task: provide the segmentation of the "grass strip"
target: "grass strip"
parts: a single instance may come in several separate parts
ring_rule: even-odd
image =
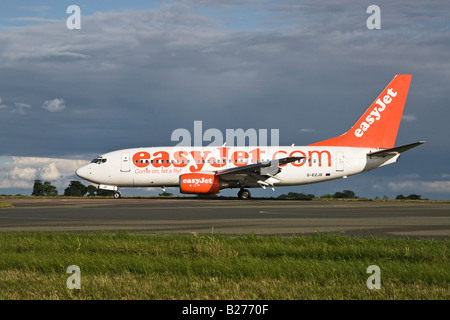
[[[275,299],[280,300],[303,299],[446,299],[450,296],[449,285],[450,281],[449,244],[447,240],[423,240],[400,238],[364,238],[335,235],[322,235],[283,237],[277,236],[175,235],[144,235],[125,233],[0,233],[0,299],[231,299]],[[80,266],[81,274],[81,290],[68,290],[66,282],[71,275],[65,272],[70,265]],[[370,265],[380,266],[381,290],[369,290],[366,283],[370,274],[365,272]]]
[[[14,206],[10,203],[4,202],[0,202],[0,209],[5,208],[10,208]]]

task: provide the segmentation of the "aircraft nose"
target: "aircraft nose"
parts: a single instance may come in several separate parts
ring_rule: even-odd
[[[89,174],[89,168],[88,170],[89,165],[85,165],[76,170],[76,175],[79,176],[79,177],[87,180],[87,178]]]

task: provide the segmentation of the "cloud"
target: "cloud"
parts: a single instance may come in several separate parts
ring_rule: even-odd
[[[12,113],[14,113],[22,115],[26,114],[26,110],[31,108],[31,105],[23,103],[17,103],[19,102],[14,103],[14,107],[11,109],[8,105],[2,104],[2,100],[0,97],[0,110],[3,109],[7,109],[11,110]]]
[[[42,104],[42,108],[50,112],[55,112],[63,110],[66,108],[64,100],[56,98],[57,99],[49,100],[46,101]],[[11,112],[16,114],[25,115],[27,109],[31,109],[31,105],[24,103],[15,102],[13,108]],[[5,109],[9,108],[9,106],[4,104],[2,104],[2,100],[0,97],[0,109]]]
[[[26,167],[18,167],[16,165],[10,173],[10,179],[13,180],[29,180],[31,181],[35,179],[37,170],[36,168]]]
[[[7,105],[3,105],[2,103],[2,99],[0,97],[0,109],[5,109],[9,107]]]
[[[21,115],[25,115],[26,114],[26,110],[31,108],[31,105],[23,103],[16,103],[18,102],[14,103],[15,108],[11,111],[14,113],[16,113]]]
[[[12,21],[17,21],[32,22],[41,23],[56,22],[60,22],[60,20],[53,19],[49,19],[32,17],[19,17],[17,18],[12,18],[7,20]]]
[[[57,112],[65,109],[66,108],[64,100],[56,98],[57,99],[49,100],[45,101],[42,106],[42,108],[50,112]]]
[[[55,162],[51,162],[51,163],[44,167],[42,169],[40,173],[41,178],[44,180],[50,180],[48,181],[56,180],[61,177],[61,174],[57,167]]]
[[[0,40],[0,94],[6,101],[0,107],[3,122],[0,128],[0,143],[3,153],[36,156],[100,153],[133,146],[170,145],[170,134],[176,128],[190,128],[195,120],[202,120],[208,128],[217,128],[224,133],[226,128],[280,128],[280,144],[304,145],[330,138],[346,131],[393,77],[398,72],[412,73],[413,77],[403,120],[415,126],[400,126],[398,145],[409,143],[413,139],[433,141],[425,146],[428,150],[404,158],[418,163],[423,177],[438,172],[447,172],[445,160],[438,163],[450,132],[446,122],[450,115],[449,102],[450,73],[447,66],[450,47],[450,31],[448,27],[448,4],[442,1],[430,3],[399,1],[382,4],[382,29],[375,31],[366,29],[367,4],[344,1],[337,3],[330,1],[303,3],[287,0],[272,2],[251,1],[247,2],[176,1],[143,10],[130,2],[126,10],[100,5],[94,7],[95,13],[82,13],[82,31],[67,31],[64,19],[57,21],[32,20],[41,22],[1,29]],[[46,19],[54,6],[38,9],[49,14],[18,13],[22,15]],[[395,167],[395,173],[415,171],[410,161]],[[27,102],[43,108],[20,107],[9,101]],[[46,111],[58,113],[58,121],[47,115]],[[431,159],[436,159],[436,166],[423,166]],[[20,112],[34,114],[28,117],[17,117]],[[16,10],[8,10],[8,14],[18,14]],[[56,173],[49,166],[47,174]],[[68,16],[62,11],[59,17]]]
[[[26,188],[30,189],[30,194],[35,179],[49,181],[54,185],[60,188],[66,188],[71,180],[77,178],[74,171],[87,162],[84,160],[76,160],[52,158],[26,157],[6,157],[0,157],[0,188]]]
[[[388,185],[391,190],[398,192],[417,192],[417,190],[421,190],[421,192],[434,193],[450,193],[450,181],[418,181],[410,180],[408,181],[390,182]]]

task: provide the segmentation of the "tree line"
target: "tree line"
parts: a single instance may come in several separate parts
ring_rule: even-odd
[[[361,197],[356,196],[355,192],[351,190],[344,190],[341,192],[337,192],[333,194],[326,194],[319,197],[321,199],[358,199]],[[311,200],[318,197],[313,194],[307,194],[290,192],[287,194],[283,194],[278,197],[278,199],[295,200]],[[427,200],[421,198],[421,195],[415,194],[411,194],[407,196],[401,194],[396,196],[395,200]],[[387,200],[388,198],[387,196],[383,196],[382,200],[383,199]],[[379,199],[377,196],[375,199]]]
[[[66,196],[84,197],[85,196],[112,196],[114,191],[100,189],[92,185],[86,186],[79,181],[72,180],[69,185],[64,191],[63,195]],[[51,183],[47,181],[43,182],[40,180],[35,180],[33,187],[32,196],[58,196],[58,191],[55,186],[51,185]]]
[[[113,191],[100,189],[92,185],[86,186],[79,181],[73,179],[62,195],[67,196],[82,197],[86,196],[90,197],[95,196],[112,196],[114,192]],[[47,181],[43,182],[40,180],[35,180],[33,187],[32,196],[58,196],[58,192],[57,188]],[[319,197],[321,199],[358,199],[354,191],[350,190],[344,190],[341,192],[337,192],[333,194],[326,194]],[[309,194],[291,192],[278,196],[278,199],[291,200],[311,200],[317,197],[313,194]],[[407,196],[401,195],[396,196],[395,200],[422,200],[421,195],[413,194]],[[217,195],[197,195],[201,198],[207,198],[218,197]],[[158,195],[161,197],[168,196],[172,196],[172,193],[164,192]],[[384,198],[387,199],[386,195]]]

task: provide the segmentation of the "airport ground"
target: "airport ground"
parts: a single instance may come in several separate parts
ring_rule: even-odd
[[[0,209],[0,300],[22,299],[67,300],[79,299],[86,300],[204,300],[244,300],[314,300],[319,299],[342,300],[378,299],[385,300],[445,300],[449,295],[448,240],[450,236],[450,202],[356,201],[230,200],[170,199],[28,198],[12,198],[0,200],[13,206]],[[72,290],[66,285],[70,275],[66,269],[74,265],[81,268],[81,290]],[[381,290],[371,290],[367,283],[371,276],[366,270],[371,265],[379,266],[381,273]],[[179,315],[187,303],[160,307]],[[269,302],[270,309],[274,312],[274,306]]]
[[[96,232],[100,231],[109,232],[123,231],[141,233],[153,233],[186,234],[191,233],[220,234],[297,235],[317,233],[331,233],[360,236],[427,238],[444,239],[450,237],[450,202],[420,201],[308,201],[258,199],[245,201],[236,200],[121,198],[123,199],[95,198],[10,198],[1,201],[11,203],[13,207],[0,209],[0,232],[21,231]]]

